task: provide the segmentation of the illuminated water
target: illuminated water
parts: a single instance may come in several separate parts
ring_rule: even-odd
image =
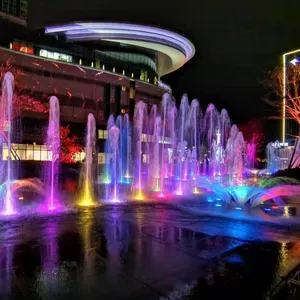
[[[86,146],[85,150],[86,154],[85,161],[82,168],[80,190],[80,196],[78,200],[80,206],[93,206],[95,203],[95,186],[94,181],[95,183],[96,172],[95,168],[97,164],[95,163],[96,151],[96,125],[95,118],[93,114],[89,114],[87,123]]]
[[[48,126],[46,143],[51,151],[50,163],[50,167],[46,167],[45,185],[48,190],[49,197],[48,202],[48,210],[54,210],[58,204],[58,192],[59,186],[58,188],[60,165],[60,113],[59,102],[56,97],[52,96],[49,101],[50,105],[49,112],[49,124]]]
[[[3,181],[6,181],[6,190],[4,198],[4,204],[2,209],[2,213],[6,215],[10,215],[16,213],[16,210],[14,206],[14,201],[13,196],[11,190],[11,182],[14,177],[12,163],[14,152],[12,145],[13,121],[14,121],[13,106],[14,76],[9,72],[7,72],[4,77],[2,84],[2,91],[1,106],[0,115],[1,137],[1,141],[2,147],[5,142],[8,150],[7,162],[6,163],[6,168],[4,167],[4,163],[2,160],[2,173]]]
[[[275,288],[290,271],[299,263],[300,235],[300,227],[287,228],[210,216],[188,214],[165,204],[138,204],[122,205],[82,210],[78,213],[53,216],[17,219],[8,221],[0,221],[1,250],[0,255],[0,299],[7,299],[144,299],[225,299],[260,299],[273,293]]]

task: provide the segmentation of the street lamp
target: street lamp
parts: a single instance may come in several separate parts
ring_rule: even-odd
[[[299,52],[300,54],[300,49],[296,49],[298,50],[291,51],[283,54],[282,56],[283,68],[282,73],[283,71],[283,80],[282,93],[283,97],[282,102],[282,143],[285,143],[286,127],[286,57],[289,55],[294,54]],[[296,58],[289,62],[291,63],[294,65],[295,65],[300,61]]]

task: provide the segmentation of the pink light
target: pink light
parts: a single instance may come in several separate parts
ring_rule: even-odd
[[[181,189],[180,189],[176,191],[176,195],[180,195],[179,196],[183,195],[183,194]]]
[[[160,198],[164,198],[165,196],[165,195],[161,193],[157,196]]]

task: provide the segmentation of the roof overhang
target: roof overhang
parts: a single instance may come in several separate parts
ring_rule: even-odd
[[[90,41],[101,40],[126,44],[150,50],[158,54],[158,73],[160,77],[176,70],[182,66],[194,56],[195,52],[195,47],[188,39],[178,34],[168,30],[149,26],[123,23],[114,23],[80,22],[76,23],[50,26],[46,27],[46,34],[61,34],[65,35],[67,40],[71,42],[82,41]]]

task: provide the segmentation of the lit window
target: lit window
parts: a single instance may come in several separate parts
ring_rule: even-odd
[[[72,62],[72,56],[69,55],[56,52],[52,52],[44,49],[41,49],[40,52],[40,56],[56,60],[67,62]]]
[[[105,164],[105,153],[98,153],[98,164]]]
[[[107,139],[107,130],[100,130],[102,129],[98,130],[98,139]]]
[[[145,163],[149,163],[149,155],[145,154],[142,154],[142,162]]]
[[[125,109],[121,109],[121,114],[125,114],[126,112],[126,110]]]
[[[94,62],[91,62],[91,66],[93,69],[94,65]]]
[[[105,64],[103,64],[102,69],[105,70]]]
[[[113,67],[113,72],[115,72],[115,67]]]
[[[79,64],[82,65],[82,59],[79,59]]]
[[[132,79],[134,77],[134,73],[132,73],[131,75]]]
[[[125,75],[125,70],[123,70],[122,74]]]
[[[104,130],[104,139],[107,139],[108,135],[108,131],[106,130]]]

